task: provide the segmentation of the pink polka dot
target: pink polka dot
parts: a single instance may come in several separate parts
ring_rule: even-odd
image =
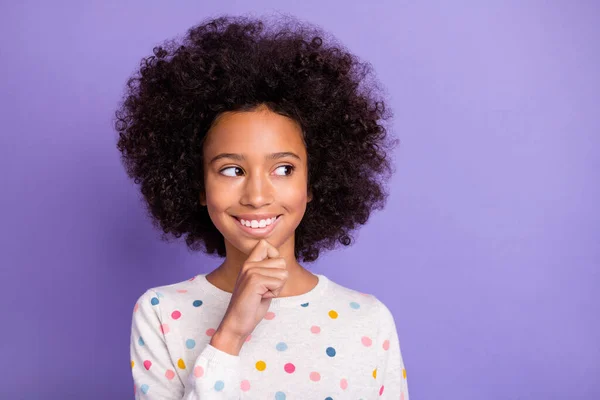
[[[384,390],[384,386],[382,385],[379,391],[379,395],[381,396]]]
[[[168,324],[161,324],[160,327],[161,332],[164,334],[168,333],[170,332],[170,328],[169,328]]]
[[[175,376],[175,372],[172,370],[168,369],[165,374],[165,376],[168,380],[172,380]]]
[[[388,350],[389,348],[390,343],[389,340],[385,340],[383,343],[383,348],[384,350]]]
[[[250,388],[251,386],[249,381],[247,380],[243,380],[241,383],[240,387],[242,391],[246,392],[246,391],[250,390]]]
[[[181,316],[181,312],[180,312],[176,310],[172,312],[171,317],[176,320],[180,318]]]
[[[312,326],[311,328],[311,332],[316,334],[320,333],[321,330],[319,326]]]
[[[405,400],[405,397],[403,392],[402,391],[400,398],[400,400]]]
[[[340,385],[341,389],[346,390],[348,386],[348,383],[346,379],[342,379],[340,382]]]
[[[275,313],[271,312],[267,312],[265,316],[264,315],[264,319],[269,320],[271,320],[275,318]]]
[[[134,312],[136,312],[138,310],[139,306],[139,305],[137,302],[134,307]]]
[[[194,369],[194,376],[197,378],[199,378],[203,376],[204,374],[204,370],[202,366],[196,366]]]
[[[310,375],[310,379],[315,382],[320,380],[321,378],[320,374],[317,372],[311,372]]]
[[[211,328],[206,331],[206,335],[211,337],[215,334],[216,330],[213,328]]]
[[[293,373],[295,371],[295,367],[294,364],[290,363],[286,363],[288,364],[285,364],[284,369],[287,373]]]
[[[188,281],[192,281],[196,279],[196,276],[193,277],[188,280]]]
[[[245,342],[249,342],[251,339],[251,334],[249,334],[245,340]]]
[[[177,292],[180,293],[186,293],[189,291],[185,289],[178,289]]]
[[[361,339],[363,345],[367,347],[371,346],[372,345],[372,341],[369,337],[365,336]]]
[[[149,370],[151,368],[152,364],[153,363],[149,360],[145,360],[143,363],[144,366],[146,370]]]

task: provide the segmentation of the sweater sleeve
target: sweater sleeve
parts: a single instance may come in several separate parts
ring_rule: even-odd
[[[380,326],[377,341],[377,354],[378,364],[376,372],[376,379],[379,386],[380,399],[409,400],[407,377],[397,332],[394,318],[388,307],[382,301],[377,300],[379,307],[379,316]]]
[[[138,298],[133,312],[130,345],[131,362],[135,399],[156,400],[206,400],[219,399],[236,400],[241,398],[240,381],[240,357],[227,353],[207,344],[188,371],[183,358],[171,357],[166,338],[169,333],[168,323],[163,322],[160,310],[160,298],[151,288]],[[181,379],[187,375],[185,384]],[[184,371],[181,374],[175,371]]]

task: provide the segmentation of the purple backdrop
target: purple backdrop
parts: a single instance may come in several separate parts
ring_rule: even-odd
[[[221,260],[188,252],[183,242],[163,243],[146,217],[135,185],[127,178],[118,157],[112,117],[127,78],[156,44],[179,35],[206,17],[224,13],[257,15],[279,10],[320,25],[331,32],[359,56],[371,62],[388,93],[394,113],[393,132],[401,139],[387,209],[376,213],[356,236],[356,245],[323,255],[310,269],[350,288],[377,295],[395,314],[412,399],[600,399],[599,335],[600,189],[600,45],[600,2],[529,2],[303,1],[203,2],[131,1],[3,1],[0,7],[0,144],[2,235],[0,256],[2,297],[0,399],[133,399],[129,352],[130,323],[135,300],[146,288],[172,283],[212,270]]]

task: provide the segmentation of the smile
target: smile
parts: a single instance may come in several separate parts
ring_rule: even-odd
[[[231,216],[235,221],[236,225],[245,232],[253,236],[259,237],[268,235],[275,227],[278,223],[281,218],[280,214],[273,223],[262,228],[254,228],[243,225],[236,217]]]

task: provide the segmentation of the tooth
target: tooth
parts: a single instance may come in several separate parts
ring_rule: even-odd
[[[270,225],[276,221],[277,217],[267,219],[259,221],[255,220],[250,221],[250,220],[239,219],[241,224],[248,227],[257,228],[263,228]]]

